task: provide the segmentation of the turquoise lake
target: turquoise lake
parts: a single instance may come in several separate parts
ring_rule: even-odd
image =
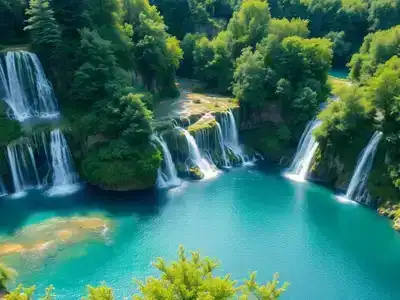
[[[389,220],[379,216],[372,210],[354,203],[338,201],[332,192],[315,184],[293,182],[283,177],[277,172],[269,172],[253,168],[232,169],[212,179],[195,182],[184,182],[180,187],[166,191],[118,194],[106,193],[87,187],[70,196],[60,197],[46,197],[38,190],[30,191],[26,197],[18,199],[7,197],[0,199],[0,232],[4,238],[11,239],[14,233],[25,226],[55,217],[103,215],[109,218],[112,225],[101,239],[85,239],[49,252],[38,252],[13,256],[4,260],[19,272],[18,281],[26,285],[35,284],[41,293],[48,284],[54,284],[59,300],[81,299],[87,284],[97,285],[104,281],[116,290],[116,299],[130,296],[135,289],[131,279],[157,274],[150,264],[158,255],[170,260],[175,258],[178,245],[182,244],[189,250],[198,250],[204,255],[218,258],[221,263],[220,273],[231,273],[233,278],[241,280],[253,270],[258,271],[258,282],[268,281],[275,272],[279,272],[281,281],[287,281],[291,284],[282,299],[400,299],[400,287],[398,275],[400,268],[400,235],[392,229]]]

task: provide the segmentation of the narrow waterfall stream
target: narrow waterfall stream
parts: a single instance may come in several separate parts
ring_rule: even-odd
[[[73,160],[67,143],[64,136],[60,130],[56,129],[51,132],[51,140],[50,145],[52,162],[53,178],[53,187],[67,186],[73,184],[77,182],[77,174],[76,176]]]
[[[4,184],[2,177],[0,175],[0,196],[4,196],[8,194],[7,190]]]
[[[181,131],[185,137],[186,138],[189,150],[189,158],[197,165],[200,170],[204,175],[204,178],[208,178],[213,177],[217,174],[217,172],[211,165],[207,160],[206,158],[202,157],[202,156],[195,140],[190,134],[188,131],[182,128],[178,127],[177,129]]]
[[[288,170],[288,173],[285,175],[290,179],[298,181],[306,181],[308,174],[313,158],[318,147],[318,142],[314,139],[313,134],[314,130],[321,125],[321,122],[317,120],[313,120],[307,124],[305,131],[304,131],[297,149],[296,154],[291,165]]]
[[[236,156],[240,158],[242,162],[245,162],[245,160],[242,149],[239,142],[238,133],[238,129],[237,127],[235,118],[232,111],[228,109],[228,111],[222,114],[221,117],[221,125],[222,127],[225,146],[232,150],[232,151]]]
[[[19,159],[17,146],[16,144],[12,144],[7,146],[7,154],[9,162],[10,169],[13,181],[14,188],[14,192],[17,193],[23,192],[23,191],[26,187],[27,184],[25,180],[23,171],[21,167],[20,161]]]
[[[224,139],[222,132],[221,125],[217,122],[216,121],[217,129],[217,140],[219,144],[219,146],[221,150],[221,154],[223,162],[223,167],[230,167],[230,163],[226,153]]]
[[[353,174],[345,196],[347,198],[359,202],[366,202],[366,198],[365,189],[369,174],[371,170],[378,145],[384,133],[378,131],[374,133],[368,144],[361,153],[356,166],[355,170]]]
[[[163,155],[163,166],[158,170],[158,174],[157,183],[160,188],[165,188],[180,185],[181,181],[178,176],[177,171],[170,152],[168,147],[162,136],[155,136],[154,134],[153,139],[158,142],[162,149]]]

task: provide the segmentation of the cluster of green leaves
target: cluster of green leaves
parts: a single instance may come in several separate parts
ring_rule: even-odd
[[[99,137],[100,144],[92,145],[82,152],[79,163],[84,178],[93,183],[107,188],[124,189],[128,187],[137,188],[146,188],[154,184],[157,170],[161,160],[160,153],[151,143],[153,98],[152,93],[158,96],[176,93],[175,74],[182,56],[182,51],[178,40],[168,34],[162,18],[155,6],[150,5],[148,0],[90,0],[77,3],[55,0],[50,3],[46,0],[31,0],[27,11],[28,23],[26,29],[30,33],[32,48],[40,57],[56,88],[56,92],[61,98],[65,116],[69,119],[75,129],[80,131],[81,144],[94,137]]]
[[[138,286],[140,293],[133,296],[133,300],[156,299],[160,300],[175,299],[179,300],[190,299],[218,299],[222,300],[239,299],[245,300],[249,299],[268,300],[273,300],[278,299],[287,288],[288,282],[280,286],[277,273],[275,274],[272,281],[264,285],[259,285],[256,281],[256,274],[252,273],[242,286],[237,286],[237,282],[230,279],[230,274],[223,277],[217,276],[214,273],[219,265],[215,260],[208,258],[202,258],[198,252],[191,252],[190,258],[181,245],[178,252],[178,260],[168,264],[160,257],[152,265],[162,274],[158,277],[148,277],[145,282],[137,281]],[[97,287],[88,286],[88,295],[81,299],[92,300],[114,300],[115,298],[112,289],[104,285]],[[28,300],[32,299],[35,288],[24,288],[20,285],[16,290],[5,296],[5,300]],[[44,297],[40,298],[42,300],[54,300],[57,298],[52,286],[47,289]]]
[[[24,13],[27,6],[26,1],[22,0],[0,0],[0,33],[1,31],[0,40],[0,44],[9,44],[25,42],[26,40],[26,35],[23,29],[25,25],[24,23],[25,17]]]
[[[353,86],[344,87],[339,93],[340,101],[333,102],[319,115],[322,125],[315,131],[315,135],[320,145],[321,155],[317,160],[317,167],[324,163],[326,169],[333,165],[341,165],[339,169],[334,171],[336,177],[345,171],[350,173],[354,168],[358,153],[364,148],[374,131],[379,130],[383,132],[384,136],[380,144],[368,185],[370,192],[374,198],[386,201],[398,201],[400,184],[400,95],[400,66],[399,49],[400,45],[399,32],[400,28],[397,26],[390,29],[377,32],[366,36],[359,53],[354,55],[350,64],[352,68],[351,75],[355,81]],[[335,159],[341,163],[332,163]],[[348,147],[341,147],[345,142]]]
[[[396,0],[277,0],[271,2],[271,12],[274,17],[300,18],[309,20],[311,36],[316,37],[328,37],[334,44],[334,64],[343,66],[348,62],[352,54],[357,52],[365,36],[370,32],[389,28],[399,23],[400,11],[400,1]]]

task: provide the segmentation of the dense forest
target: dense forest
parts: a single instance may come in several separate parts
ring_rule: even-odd
[[[152,112],[159,101],[180,95],[175,81],[178,76],[203,82],[205,91],[233,96],[240,106],[240,124],[243,142],[261,152],[270,160],[278,162],[284,157],[290,158],[307,122],[314,118],[325,102],[328,106],[317,116],[323,123],[314,133],[320,145],[313,164],[311,176],[341,190],[348,182],[359,154],[374,131],[381,130],[384,135],[368,184],[373,206],[380,205],[382,213],[400,217],[398,206],[400,182],[400,79],[399,36],[400,2],[392,0],[245,0],[188,0],[184,1],[162,0],[51,0],[0,0],[0,46],[3,50],[28,49],[38,55],[53,85],[62,110],[64,126],[70,128],[70,139],[81,177],[100,187],[116,190],[144,189],[153,186],[162,158],[161,151],[150,141],[156,126]],[[22,134],[21,126],[2,113],[0,143],[5,145]],[[350,75],[348,83],[336,88],[327,76],[332,67],[349,67]],[[341,101],[332,101],[332,88]]]
[[[310,178],[336,189],[344,190],[348,184],[360,153],[376,130],[383,134],[368,182],[368,194],[364,202],[395,220],[395,228],[400,230],[400,22],[400,0],[390,0],[119,0],[0,0],[0,55],[8,51],[27,50],[37,54],[58,98],[62,115],[61,126],[65,129],[77,168],[82,179],[103,189],[121,191],[146,189],[154,186],[163,157],[160,148],[151,141],[159,125],[154,115],[157,104],[179,97],[178,77],[191,79],[201,83],[203,92],[232,97],[237,109],[241,138],[245,145],[259,152],[270,162],[284,164],[291,159],[307,123],[316,117],[322,124],[313,132],[319,147],[312,163]],[[243,300],[255,294],[257,299],[277,299],[287,285],[278,288],[277,278],[265,286],[258,286],[253,275],[239,290],[229,277],[213,277],[212,272],[217,265],[194,254],[189,262],[181,248],[179,261],[168,268],[161,259],[155,265],[165,276],[138,285],[142,295],[134,299],[177,298],[175,284],[179,285],[189,268],[192,281],[185,288],[186,296],[179,298],[230,299],[239,295]],[[18,121],[8,118],[6,105],[2,102],[0,109],[0,147],[29,133]],[[113,299],[112,292],[108,287],[90,288],[87,299]],[[334,67],[350,69],[349,78],[339,85],[328,74]],[[29,299],[34,290],[20,287],[5,299]],[[0,265],[0,293],[13,273]],[[53,299],[53,290],[50,286],[43,299]],[[3,169],[4,160],[0,159],[0,176]],[[204,294],[205,290],[216,294]]]

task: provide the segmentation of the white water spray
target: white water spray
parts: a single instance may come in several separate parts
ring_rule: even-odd
[[[158,174],[157,183],[160,188],[165,188],[173,186],[177,186],[180,185],[181,181],[177,175],[177,171],[170,152],[166,143],[162,137],[153,136],[153,139],[159,143],[162,149],[163,155],[163,163],[164,167],[158,170]]]
[[[187,140],[189,153],[189,157],[196,165],[204,175],[204,178],[208,178],[216,176],[217,172],[216,172],[208,161],[201,155],[195,140],[190,134],[188,131],[182,128],[178,128],[176,129],[180,130]]]
[[[72,156],[69,149],[68,145],[62,133],[59,129],[51,131],[51,143],[50,145],[52,162],[53,178],[53,186],[66,186],[71,185],[77,182],[77,176],[75,172]]]
[[[366,192],[365,188],[368,178],[369,174],[371,170],[378,145],[384,133],[378,131],[374,133],[368,144],[361,153],[351,180],[345,196],[347,198],[358,202],[362,202],[363,198],[365,198]]]
[[[313,120],[307,124],[306,128],[302,136],[294,159],[289,169],[289,172],[285,175],[289,178],[299,181],[306,181],[307,177],[312,160],[318,147],[318,143],[313,136],[313,131],[321,125],[321,121]]]
[[[15,119],[21,122],[31,117],[54,117],[58,115],[57,102],[53,92],[52,86],[45,76],[42,66],[38,58],[35,54],[23,51],[18,52],[8,52],[5,56],[5,60],[4,64],[0,63],[0,85],[3,91],[5,100],[12,112]]]

